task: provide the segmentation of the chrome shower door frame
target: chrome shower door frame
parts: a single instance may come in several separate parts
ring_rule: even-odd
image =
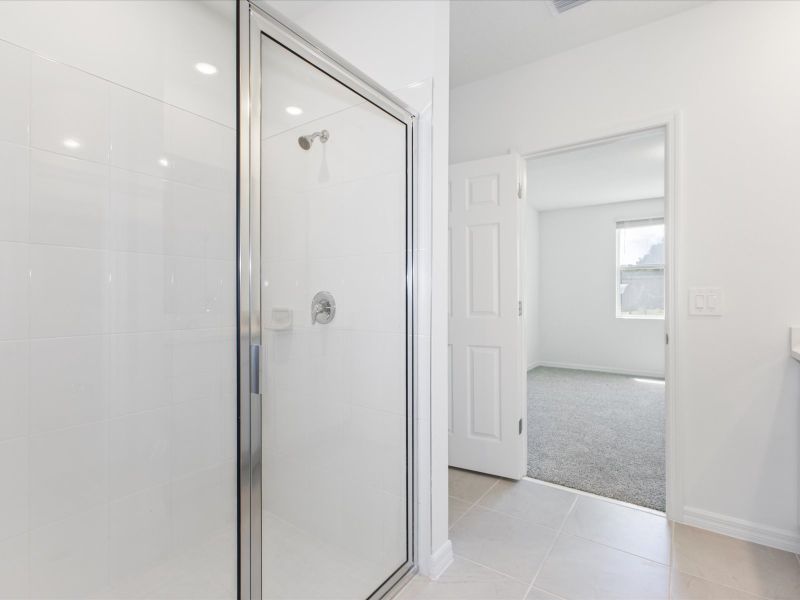
[[[261,274],[260,270],[261,196],[260,174],[261,114],[261,36],[270,38],[404,124],[406,128],[406,235],[405,239],[406,339],[406,469],[407,541],[405,562],[372,593],[370,599],[387,597],[416,572],[416,469],[414,460],[416,396],[415,392],[416,306],[415,223],[418,128],[418,115],[395,96],[280,15],[254,5],[248,0],[239,0],[237,15],[238,49],[238,265],[238,406],[239,426],[238,443],[239,599],[262,600],[262,531],[261,514],[262,482],[261,478],[262,456],[260,357],[261,345]]]

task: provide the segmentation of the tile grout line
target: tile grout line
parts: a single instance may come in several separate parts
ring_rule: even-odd
[[[475,560],[458,554],[453,554],[460,559],[478,566],[504,577],[515,582],[525,585],[525,582],[517,577],[511,575],[507,573],[485,564]]]
[[[671,562],[665,563],[635,553],[609,544],[608,543],[585,537],[581,535],[573,533],[561,532],[565,535],[569,536],[612,550],[664,567],[671,569]]]
[[[3,38],[2,43],[19,49],[28,54],[30,61],[30,74],[29,98],[32,98],[33,86],[33,59],[36,58],[55,64],[67,69],[79,72],[94,79],[102,81],[106,84],[122,89],[148,99],[156,101],[185,113],[198,117],[206,121],[222,127],[230,131],[236,131],[236,125],[231,126],[223,123],[213,118],[198,113],[191,109],[185,108],[136,89],[122,83],[116,82],[103,76],[62,60],[56,59],[27,47]],[[28,135],[30,136],[30,122]]]
[[[764,596],[759,595],[747,590],[727,584],[722,583],[689,573],[687,573],[678,569],[671,569],[671,575],[673,570],[678,573],[713,585],[743,593],[753,598],[753,600],[772,600]],[[672,589],[670,580],[670,584],[669,588],[671,593]]]
[[[460,518],[457,521],[453,523],[453,526],[465,516],[472,508],[477,507],[484,511],[507,518],[518,521],[544,529],[557,532],[559,528],[533,521],[517,515],[476,503],[470,506]],[[461,500],[455,497],[452,497],[454,499]]]
[[[491,486],[472,503],[457,520],[453,522],[453,524],[448,527],[448,532],[470,512],[499,482],[499,479],[495,479]],[[454,496],[452,498],[460,499]]]
[[[672,543],[673,529],[671,525],[672,522],[663,515],[657,513],[653,514],[647,508],[643,511],[639,511],[635,505],[628,506],[623,504],[622,507],[665,519],[670,527],[670,552],[666,563],[604,542],[593,539],[577,533],[568,533],[562,532],[567,520],[582,495],[576,494],[576,496],[570,508],[567,512],[560,525],[556,528],[529,520],[525,518],[492,508],[484,506],[480,506],[481,509],[512,519],[521,521],[527,523],[562,534],[567,535],[613,550],[659,565],[671,568],[672,560]],[[603,500],[603,498],[590,494],[584,494],[590,498]],[[566,491],[572,491],[568,488],[562,488]],[[538,483],[538,479],[533,481]]]
[[[577,494],[563,519],[550,546],[542,559],[522,599],[527,598],[533,588],[536,581],[540,573],[551,554],[556,544],[562,535],[563,529],[568,519],[575,509],[579,498]],[[549,590],[542,590],[545,591],[549,593]]]
[[[751,595],[754,599],[765,600],[764,598],[754,593],[729,584],[718,582],[684,572],[675,566],[675,550],[674,541],[676,533],[675,529],[676,523],[668,519],[670,547],[669,552],[669,560],[667,564],[600,542],[574,534],[565,534],[564,528],[567,521],[574,512],[581,495],[594,496],[591,494],[575,494],[575,498],[556,532],[556,537],[541,562],[532,580],[528,585],[525,596],[529,595],[534,588],[553,595],[557,595],[535,585],[536,580],[550,556],[557,541],[564,535],[570,535],[643,560],[666,567],[668,576],[667,585],[668,598],[672,597],[673,589],[672,574],[679,573],[692,577],[708,583]],[[461,559],[518,582],[523,583],[520,579],[472,559],[455,554]],[[453,525],[457,523],[486,497],[499,482],[499,478],[474,502],[470,505],[465,512]],[[507,517],[526,521],[509,514],[489,508],[480,507],[490,512]],[[795,554],[796,560],[800,566],[800,554]],[[635,510],[636,506],[626,507]],[[645,509],[646,513],[651,511]]]

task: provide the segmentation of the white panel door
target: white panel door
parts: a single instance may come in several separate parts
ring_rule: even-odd
[[[515,479],[521,478],[526,472],[525,365],[521,308],[523,293],[521,286],[522,206],[521,194],[523,170],[518,155],[509,155],[451,165],[449,206],[450,228],[449,358],[450,366],[449,464],[453,466]]]

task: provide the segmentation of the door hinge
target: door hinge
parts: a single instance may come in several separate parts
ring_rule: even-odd
[[[521,182],[518,182],[517,191],[517,195],[519,199],[522,199],[523,197],[523,186]]]
[[[669,336],[667,332],[665,335],[665,342],[668,346],[669,342]]]
[[[523,312],[523,307],[522,302],[520,299],[518,302],[518,316],[522,316]]]
[[[523,423],[522,418],[520,418],[518,424],[518,434],[521,435],[522,433]]]

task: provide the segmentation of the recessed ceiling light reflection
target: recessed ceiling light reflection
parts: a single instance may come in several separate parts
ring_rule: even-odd
[[[215,66],[208,63],[203,62],[195,63],[195,69],[199,72],[205,75],[211,75],[216,74],[218,70]]]
[[[303,113],[303,109],[299,107],[295,106],[288,106],[284,109],[288,114],[294,116],[298,116],[302,114]]]
[[[67,148],[72,149],[76,149],[80,147],[81,147],[81,143],[78,141],[72,138],[67,138],[62,141],[62,144]]]
[[[160,158],[158,161],[159,164],[164,167],[169,167],[170,164],[168,159],[166,158]]]

